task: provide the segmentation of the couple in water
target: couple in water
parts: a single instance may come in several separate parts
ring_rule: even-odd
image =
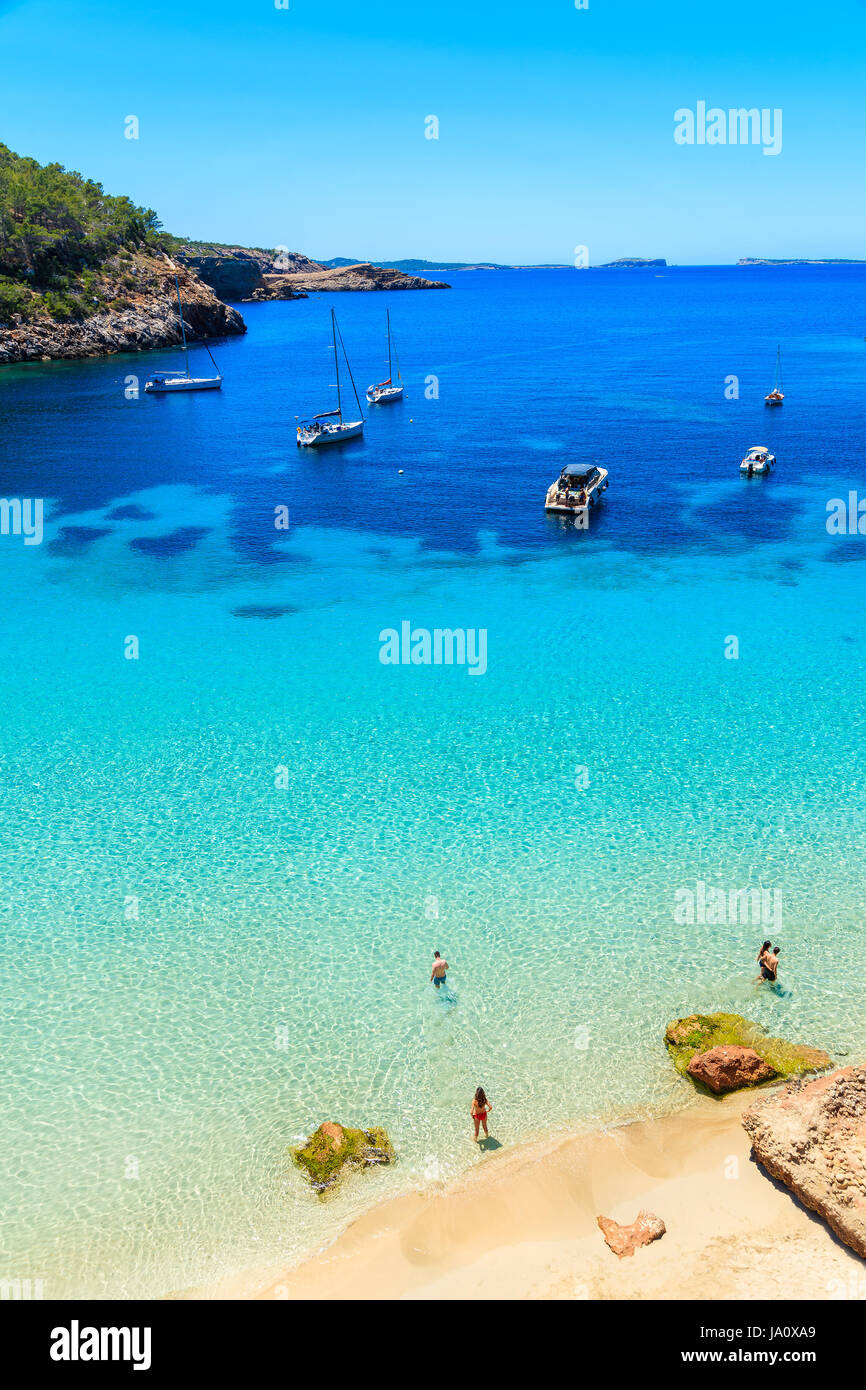
[[[758,954],[757,961],[761,970],[760,980],[773,983],[777,982],[780,947],[774,946],[768,939],[763,944]]]
[[[474,1125],[474,1136],[475,1142],[479,1142],[479,1130],[483,1127],[485,1139],[489,1138],[487,1118],[492,1108],[483,1088],[479,1086],[474,1095],[470,1111]],[[434,957],[430,980],[437,990],[442,988],[446,983],[449,966],[447,961],[442,958],[438,950],[433,953]]]

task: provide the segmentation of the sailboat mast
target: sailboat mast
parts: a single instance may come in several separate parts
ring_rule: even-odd
[[[781,376],[781,365],[780,354],[781,350],[779,345],[777,348],[777,388],[781,388],[782,381]]]
[[[390,318],[390,310],[386,309],[387,322],[388,342],[389,368],[388,379],[390,384],[392,377],[392,360],[391,341]]]
[[[332,323],[333,346],[334,354],[336,378],[336,384],[338,403],[338,413],[342,419],[339,367],[336,334],[336,322],[333,308],[331,311]]]
[[[179,288],[178,277],[176,273],[175,279],[178,308],[186,365],[186,376],[190,377],[188,350]]]

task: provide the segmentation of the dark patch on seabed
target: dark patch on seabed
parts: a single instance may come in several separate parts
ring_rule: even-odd
[[[860,542],[855,538],[840,539],[826,550],[822,557],[825,562],[832,564],[843,564],[855,562],[866,559],[866,542]]]
[[[78,556],[85,552],[92,544],[96,540],[106,535],[111,534],[112,528],[108,527],[65,526],[61,528],[56,538],[50,542],[46,548],[50,554],[65,556]]]
[[[212,528],[190,526],[180,528],[166,535],[158,537],[137,537],[129,541],[129,548],[147,555],[162,557],[171,557],[192,550],[202,538],[209,534]]]
[[[274,619],[296,613],[300,611],[295,605],[263,605],[249,604],[232,609],[232,616],[243,618]]]
[[[155,519],[155,514],[144,509],[135,504],[121,504],[107,514],[107,520],[128,520],[147,521]]]

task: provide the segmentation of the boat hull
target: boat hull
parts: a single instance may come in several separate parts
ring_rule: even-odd
[[[161,380],[152,380],[145,383],[145,391],[151,393],[162,393],[184,391],[195,391],[221,389],[222,378],[194,378],[178,377]]]
[[[298,447],[322,447],[341,443],[351,438],[358,437],[363,433],[364,421],[347,422],[338,427],[334,427],[315,432],[299,427],[297,433],[297,439]]]
[[[369,387],[365,397],[370,404],[389,403],[402,398],[404,389],[402,386],[386,388],[380,391],[375,391],[371,394]]]

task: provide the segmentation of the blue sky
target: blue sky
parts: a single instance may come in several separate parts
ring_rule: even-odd
[[[157,210],[169,230],[197,237],[302,250],[315,257],[490,259],[508,262],[571,262],[575,246],[587,246],[593,263],[625,255],[663,256],[675,263],[731,262],[743,255],[866,257],[863,78],[866,26],[865,0],[831,0],[825,5],[732,0],[723,5],[597,0],[577,11],[573,0],[499,1],[290,0],[286,11],[265,0],[62,4],[54,0],[0,1],[3,82],[0,91],[0,138],[17,152],[59,161]],[[782,152],[770,157],[754,146],[678,146],[673,139],[674,111],[712,106],[783,109]],[[139,116],[140,139],[124,139],[124,117]],[[426,116],[439,118],[439,140],[424,139]]]

